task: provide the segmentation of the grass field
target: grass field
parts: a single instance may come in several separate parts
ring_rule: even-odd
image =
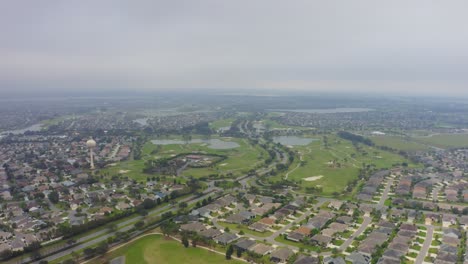
[[[423,151],[431,149],[427,146],[423,144],[417,142],[413,139],[408,137],[396,136],[374,136],[369,138],[378,146],[384,146],[399,150],[406,151]]]
[[[292,164],[289,171],[288,180],[298,181],[303,190],[307,187],[322,187],[322,195],[331,195],[335,192],[341,193],[350,181],[357,178],[359,171],[363,163],[373,165],[377,168],[390,168],[395,165],[404,162],[410,163],[408,160],[398,155],[360,144],[362,151],[357,151],[350,141],[340,139],[333,135],[328,135],[328,148],[324,146],[323,140],[313,142],[306,146],[294,146],[294,148],[305,161],[304,165],[296,167],[299,163],[299,160]],[[273,180],[278,180],[285,177],[286,173],[273,177]],[[306,181],[310,177],[315,177],[314,181]],[[409,165],[414,167],[414,164]]]
[[[229,157],[213,167],[201,168],[189,168],[182,173],[185,176],[203,177],[212,174],[224,174],[231,173],[235,176],[240,175],[262,164],[264,159],[269,155],[260,146],[252,146],[245,139],[231,138],[225,138],[214,136],[211,138],[217,138],[226,141],[232,141],[237,143],[240,147],[229,149],[211,149],[205,143],[182,144],[160,145],[156,145],[149,141],[144,144],[142,151],[142,160],[130,160],[117,163],[100,171],[112,175],[120,174],[139,181],[145,181],[148,176],[154,176],[143,173],[146,160],[154,160],[171,157],[181,153],[201,152],[209,154],[221,154]],[[170,139],[178,139],[175,136]]]
[[[161,264],[159,263],[170,264],[188,263],[195,264],[226,263],[239,264],[244,262],[233,260],[226,260],[224,256],[204,249],[191,247],[185,248],[183,246],[179,241],[169,240],[160,235],[149,235],[138,240],[128,245],[118,249],[96,260],[91,262],[93,264],[104,263],[116,257],[125,256],[126,263],[132,264],[134,263]]]
[[[468,147],[468,134],[440,134],[436,135],[432,135],[424,137],[416,137],[418,136],[413,137],[416,141],[437,147],[442,148],[455,148]]]
[[[219,129],[223,127],[227,127],[231,125],[231,123],[236,119],[232,118],[227,118],[229,119],[222,119],[214,121],[209,124],[210,128],[215,129],[215,130]]]

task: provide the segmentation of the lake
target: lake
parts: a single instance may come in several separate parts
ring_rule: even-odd
[[[135,122],[143,126],[145,126],[149,123],[146,122],[150,119],[148,118],[141,118],[133,120]]]
[[[188,141],[181,140],[167,139],[157,139],[155,140],[151,140],[152,143],[158,145],[184,144],[203,143],[207,144],[209,148],[214,149],[230,149],[240,147],[239,143],[229,141],[225,141],[218,139],[192,139]]]
[[[344,113],[363,112],[367,112],[372,111],[375,109],[365,108],[332,108],[328,109],[269,109],[269,111],[278,112],[290,112],[311,113],[324,114],[335,113]]]
[[[310,138],[294,136],[276,136],[278,137],[273,137],[273,141],[280,144],[288,146],[304,146],[309,144],[312,142],[320,140],[321,139],[314,138]]]
[[[39,123],[23,129],[11,130],[4,131],[0,133],[6,135],[11,133],[12,134],[19,135],[17,134],[22,134],[27,131],[29,131],[36,132],[41,130],[43,126],[43,124]]]

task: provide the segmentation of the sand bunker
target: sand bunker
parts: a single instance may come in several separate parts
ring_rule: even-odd
[[[119,173],[122,174],[130,172],[130,170],[119,170]]]
[[[220,164],[219,166],[225,166],[229,163],[222,163],[224,164]]]
[[[315,181],[320,179],[324,176],[322,175],[317,175],[319,176],[315,176],[304,178],[305,181]]]

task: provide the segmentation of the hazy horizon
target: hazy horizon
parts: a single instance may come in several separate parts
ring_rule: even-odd
[[[0,44],[0,90],[4,96],[18,96],[48,94],[66,95],[111,93],[111,94],[167,92],[195,92],[257,94],[351,94],[423,96],[468,96],[468,30],[464,25],[468,24],[466,13],[468,1],[393,1],[384,3],[367,0],[318,2],[312,1],[237,1],[233,2],[207,1],[98,1],[66,2],[47,0],[38,2],[15,1],[0,3],[0,30],[2,37]]]

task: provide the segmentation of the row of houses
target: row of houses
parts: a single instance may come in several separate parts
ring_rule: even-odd
[[[390,171],[386,170],[384,170],[376,173],[370,176],[361,190],[357,197],[359,200],[371,202],[372,201],[374,196],[377,192],[385,178],[386,177],[390,174]]]
[[[458,255],[460,247],[465,247],[465,245],[461,245],[462,231],[454,228],[447,228],[443,230],[442,243],[439,249],[434,263],[439,264],[453,264],[458,263]]]
[[[199,222],[191,222],[180,226],[180,232],[191,232],[196,233],[202,237],[206,239],[212,240],[221,245],[225,246],[232,244],[235,249],[244,252],[251,252],[256,254],[260,256],[264,256],[270,254],[270,260],[277,263],[286,263],[290,257],[294,256],[294,252],[292,250],[285,248],[275,248],[272,246],[262,243],[257,242],[254,240],[247,238],[240,237],[234,234],[217,229],[213,228],[210,228]]]

